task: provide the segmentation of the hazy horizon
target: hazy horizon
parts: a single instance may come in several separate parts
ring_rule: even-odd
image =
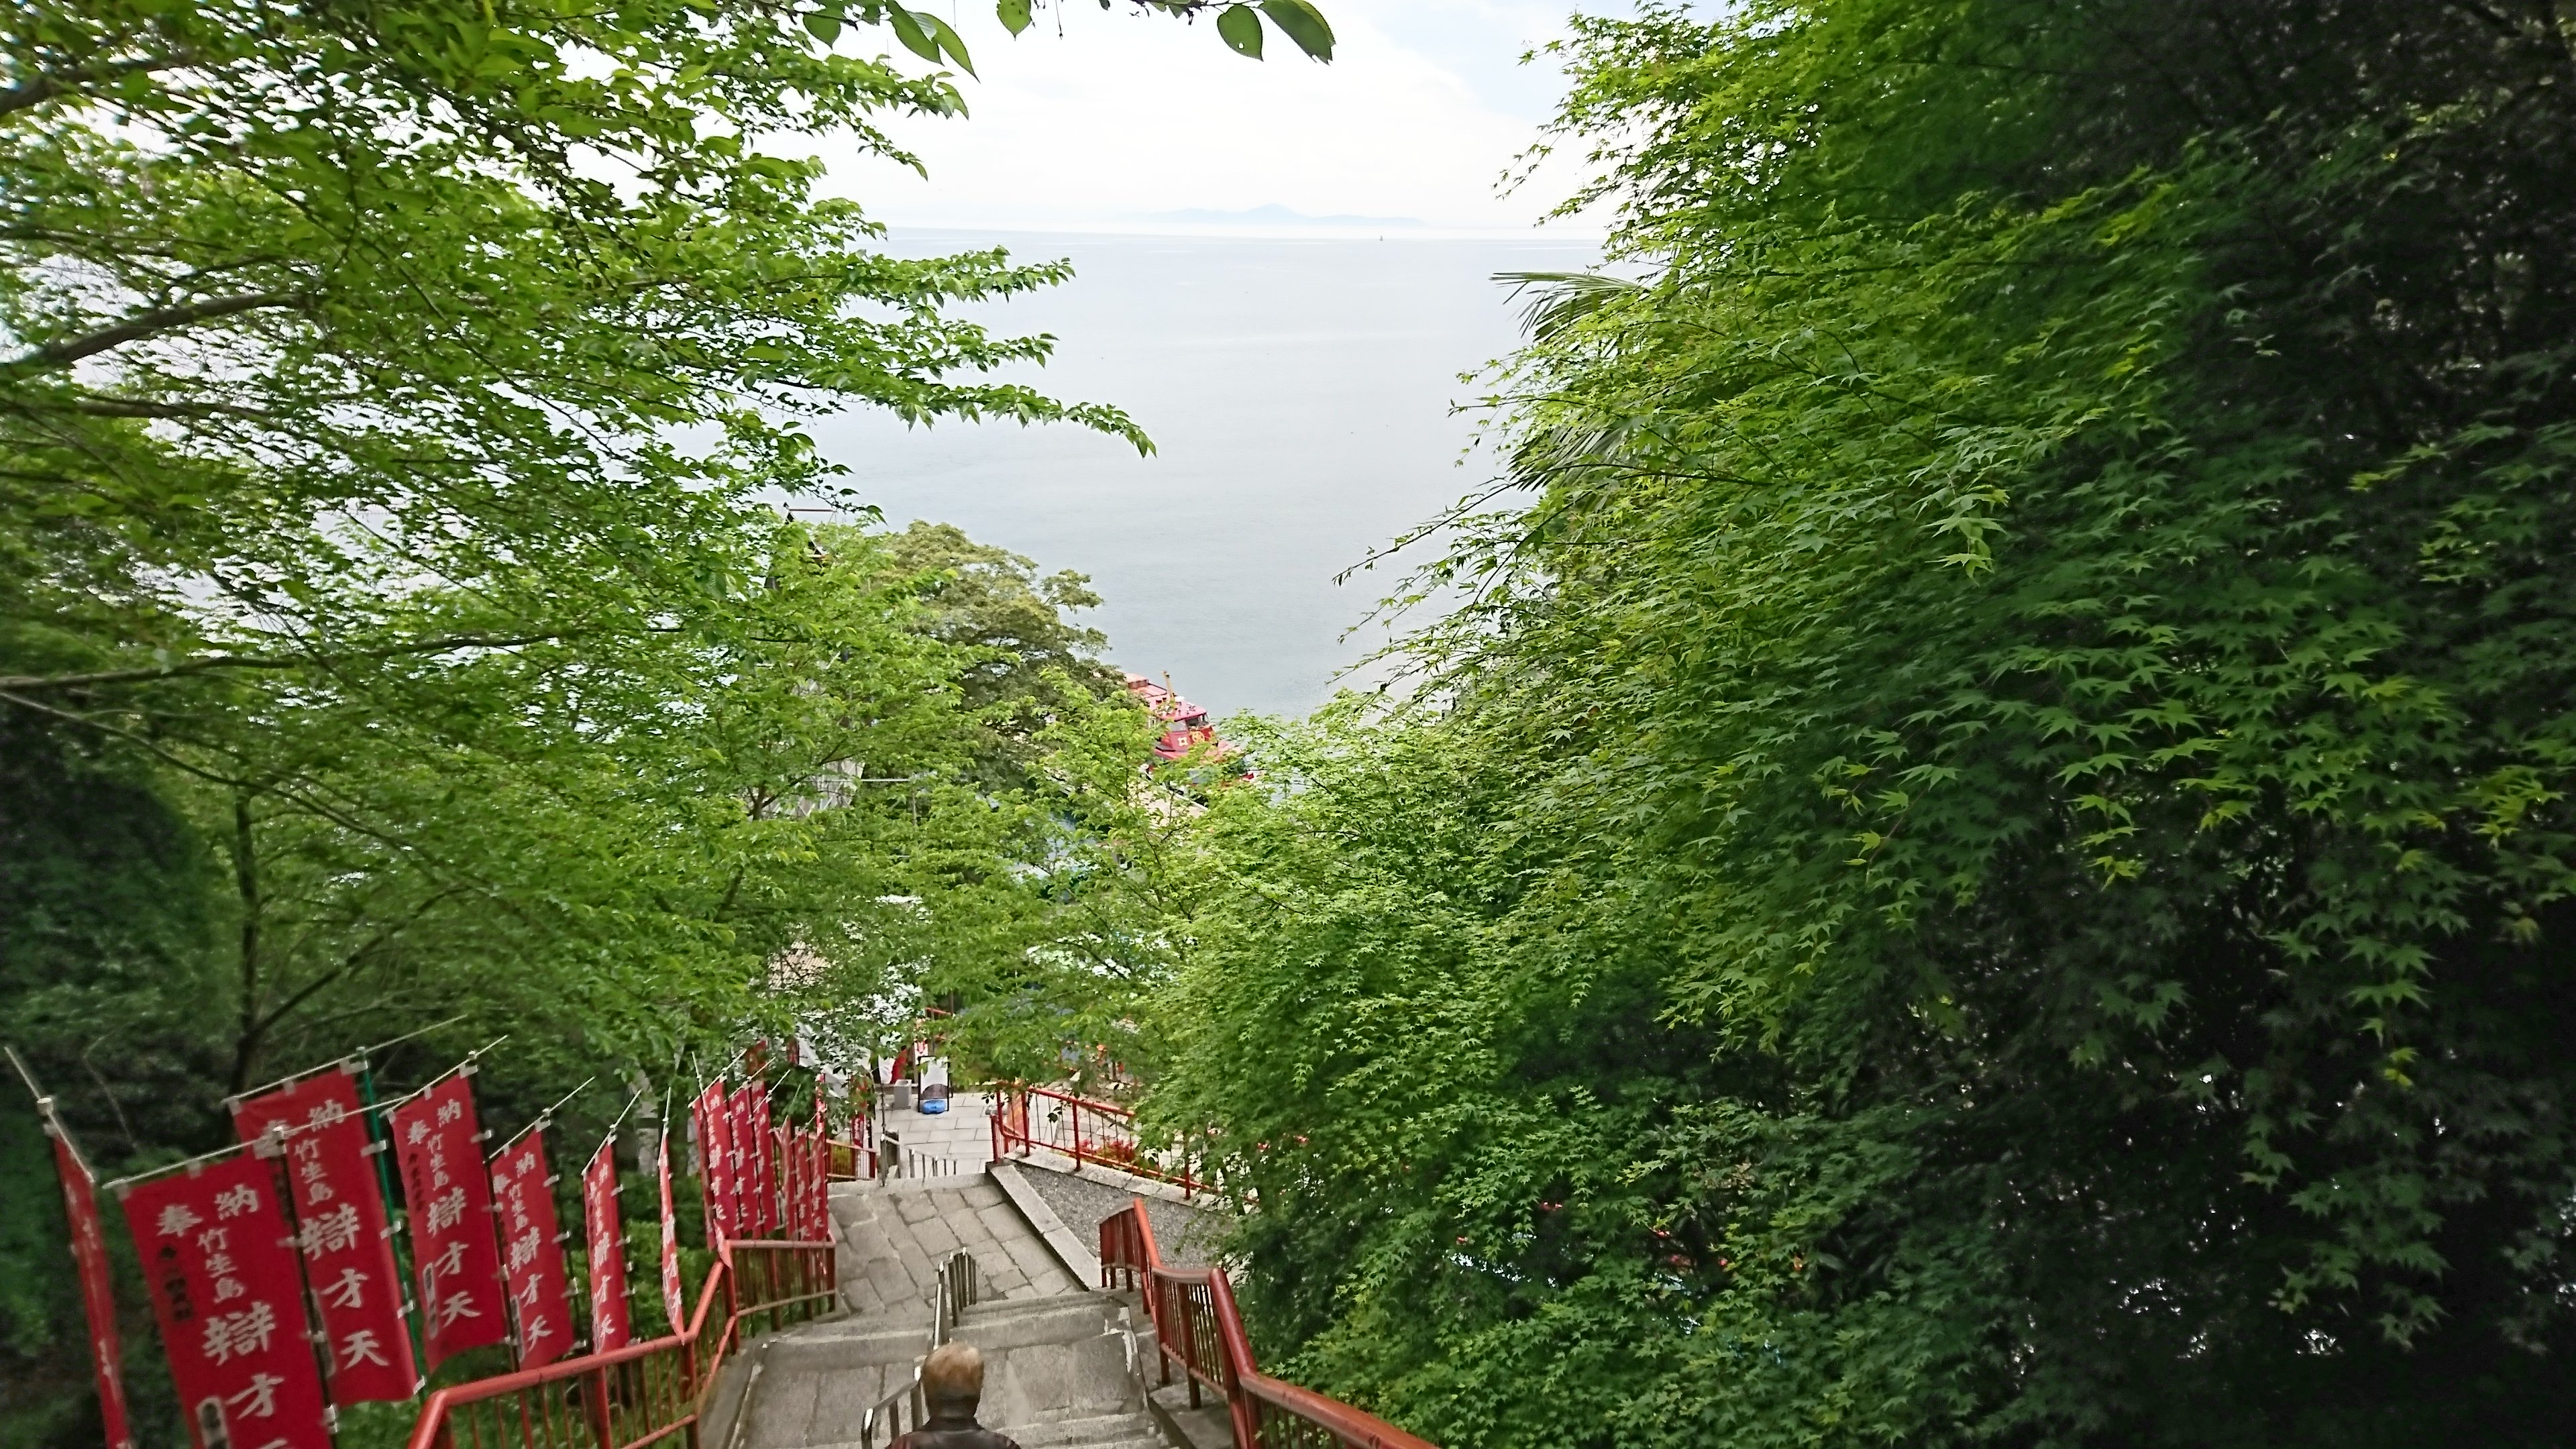
[[[1399,581],[1384,569],[1336,586],[1333,577],[1478,486],[1487,475],[1480,452],[1461,465],[1475,422],[1451,409],[1477,392],[1457,376],[1506,353],[1516,341],[1515,313],[1495,271],[1581,268],[1593,259],[1591,243],[1540,240],[1372,240],[1020,234],[899,229],[888,247],[910,255],[1001,243],[1022,259],[1071,258],[1078,274],[1070,284],[977,313],[995,326],[1056,335],[1056,361],[1026,377],[1059,398],[1118,404],[1156,440],[1157,454],[1140,460],[1125,443],[1077,428],[947,424],[920,431],[878,412],[818,421],[816,440],[895,528],[917,518],[957,524],[979,540],[1090,575],[1105,604],[1084,620],[1108,633],[1114,663],[1172,683],[1208,709],[1302,713],[1329,698],[1333,673],[1364,655],[1367,641],[1338,639]]]

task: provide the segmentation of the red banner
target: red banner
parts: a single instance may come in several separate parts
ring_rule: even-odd
[[[563,1356],[573,1345],[569,1294],[559,1224],[540,1129],[532,1130],[491,1159],[491,1180],[503,1244],[503,1271],[517,1329],[518,1366],[523,1369],[541,1366]]]
[[[810,1204],[808,1240],[813,1241],[830,1241],[832,1237],[829,1209],[829,1137],[822,1090],[818,1082],[808,1143],[810,1175],[808,1181]]]
[[[604,1140],[584,1170],[582,1184],[587,1255],[587,1284],[591,1310],[591,1353],[603,1353],[628,1345],[631,1339],[625,1242],[612,1138]]]
[[[774,1239],[786,1237],[787,1203],[784,1193],[786,1129],[784,1124],[765,1121],[760,1135],[761,1158],[756,1179],[759,1189],[760,1209],[764,1224],[763,1236]],[[765,1113],[769,1103],[764,1095],[760,1105]]]
[[[734,1092],[731,1103],[731,1169],[738,1200],[732,1217],[735,1235],[754,1239],[770,1235],[760,1189],[765,1140],[765,1093],[757,1083],[747,1083]]]
[[[305,1265],[327,1344],[330,1394],[335,1405],[410,1399],[420,1383],[401,1301],[402,1287],[358,1095],[348,1069],[330,1070],[234,1106],[235,1125],[243,1141],[254,1141],[274,1125],[285,1131],[285,1164]]]
[[[69,1232],[70,1244],[80,1285],[108,1449],[133,1449],[121,1373],[121,1350],[110,1271],[96,1204],[94,1178],[48,1108],[45,1128],[53,1143]]]
[[[801,1189],[804,1174],[802,1141],[792,1128],[782,1124],[779,1131],[782,1148],[780,1154],[781,1197],[784,1208],[780,1238],[804,1239],[804,1203]]]
[[[667,1124],[658,1139],[657,1153],[660,1191],[661,1229],[660,1262],[663,1296],[669,1322],[674,1334],[686,1334],[685,1305],[678,1253],[677,1221],[672,1189],[668,1149]]]
[[[826,1130],[818,1125],[812,1134],[809,1145],[811,1173],[808,1190],[811,1194],[810,1241],[831,1241],[834,1236],[829,1208],[829,1180],[830,1146]]]
[[[812,1242],[811,1184],[814,1177],[810,1136],[802,1130],[789,1129],[786,1140],[786,1164],[784,1198],[788,1205],[786,1237]]]
[[[271,1163],[246,1151],[224,1162],[166,1175],[129,1188],[120,1194],[160,1326],[182,1412],[197,1449],[331,1449],[322,1382],[311,1344],[297,1259]]]
[[[727,1099],[720,1081],[706,1086],[692,1107],[698,1149],[706,1241],[710,1250],[723,1239],[740,1235],[732,1212],[738,1202],[734,1166],[736,1155],[732,1144]]]
[[[390,1118],[407,1203],[429,1370],[463,1350],[504,1341],[508,1335],[498,1253],[493,1232],[490,1197],[468,1077],[460,1071],[392,1110]]]

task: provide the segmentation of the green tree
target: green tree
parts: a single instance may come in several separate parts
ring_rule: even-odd
[[[961,680],[963,703],[982,714],[985,734],[975,753],[997,781],[1020,780],[1042,749],[1038,742],[1064,681],[1103,699],[1120,686],[1120,675],[1099,660],[1107,636],[1067,617],[1100,604],[1087,576],[1068,568],[1041,578],[1031,560],[997,547],[977,543],[954,525],[916,520],[901,532],[886,534],[872,545],[884,553],[889,579],[911,583],[920,605],[912,626],[972,656]]]
[[[1318,1385],[1361,1396],[1446,1443],[2402,1443],[2441,1433],[2544,1444],[2569,1416],[2570,1065],[2571,679],[2568,582],[2576,197],[2564,22],[2549,5],[1817,2],[1579,22],[1563,139],[1599,149],[1632,278],[1533,278],[1532,343],[1501,381],[1520,508],[1471,518],[1437,574],[1474,602],[1418,641],[1436,687],[1410,716],[1342,720],[1264,751],[1280,791],[1219,801],[1207,837],[1223,868],[1161,1023],[1175,1066],[1155,1105],[1169,1130],[1221,1129],[1262,1209],[1247,1230],[1264,1338]]]
[[[51,0],[0,17],[0,725],[10,797],[0,803],[0,1011],[110,1171],[219,1141],[219,1094],[457,1010],[468,1020],[394,1053],[387,1079],[416,1081],[495,1031],[516,1027],[512,1072],[484,1078],[497,1121],[518,1122],[592,1071],[672,1076],[828,992],[864,993],[908,959],[924,918],[950,935],[963,882],[1008,871],[988,800],[965,783],[987,716],[961,697],[992,657],[940,643],[873,542],[818,554],[774,513],[780,495],[841,496],[802,424],[849,404],[885,406],[910,420],[1069,422],[1146,443],[1122,414],[990,380],[993,368],[1045,359],[1047,339],[992,336],[951,311],[1062,278],[994,251],[916,261],[883,256],[860,208],[814,194],[820,168],[785,143],[836,129],[889,157],[881,115],[963,113],[952,76],[858,53],[868,34],[965,68],[966,45],[945,20],[898,6],[652,0],[603,10],[531,0],[310,5]],[[59,1277],[6,1300],[10,1440],[80,1441]],[[1,1230],[12,1276],[57,1226],[14,1194]],[[1302,2],[1262,6],[1271,24],[1322,59],[1331,36]],[[36,1140],[14,1116],[0,1148],[19,1177]],[[171,1406],[144,1389],[161,1441]],[[1151,3],[1185,19],[1216,6]]]

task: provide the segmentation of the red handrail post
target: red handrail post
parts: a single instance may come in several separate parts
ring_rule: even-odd
[[[722,1265],[725,1269],[724,1280],[726,1324],[719,1341],[719,1352],[729,1352],[733,1346],[733,1324],[739,1314],[739,1296],[736,1279],[739,1271],[733,1260],[733,1243],[727,1242],[721,1250]]]
[[[680,1335],[680,1396],[692,1402],[698,1398],[700,1371],[697,1333],[684,1329]],[[688,1433],[688,1440],[693,1449],[698,1439],[693,1426]],[[703,1296],[699,1318],[703,1319]]]
[[[609,1411],[607,1370],[603,1367],[594,1369],[583,1381],[588,1420],[598,1449],[615,1449]]]
[[[1077,1098],[1069,1101],[1072,1143],[1072,1152],[1077,1169],[1083,1165],[1083,1151],[1080,1120],[1081,1101]]]
[[[1224,1270],[1217,1268],[1209,1271],[1209,1291],[1212,1313],[1221,1336],[1225,1359],[1230,1414],[1238,1444],[1258,1448],[1259,1421],[1246,1382],[1255,1372],[1247,1339]]]

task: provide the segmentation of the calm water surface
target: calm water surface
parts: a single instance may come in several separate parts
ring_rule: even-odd
[[[1480,389],[1458,379],[1514,345],[1515,313],[1494,272],[1581,269],[1594,255],[1589,243],[1398,240],[1279,240],[898,232],[891,249],[918,254],[1000,243],[1024,259],[1070,258],[1077,279],[1052,291],[985,310],[982,321],[1059,338],[1056,361],[1028,378],[1058,397],[1118,404],[1145,426],[1159,451],[1141,460],[1126,444],[1077,429],[953,424],[920,431],[871,413],[819,422],[816,439],[895,525],[917,517],[956,523],[977,538],[1092,577],[1106,603],[1088,621],[1108,633],[1114,662],[1159,677],[1210,709],[1303,713],[1330,695],[1334,673],[1365,653],[1370,636],[1342,637],[1398,579],[1384,568],[1336,586],[1334,576],[1478,486],[1492,471],[1483,450],[1467,453],[1476,419],[1451,412]]]

